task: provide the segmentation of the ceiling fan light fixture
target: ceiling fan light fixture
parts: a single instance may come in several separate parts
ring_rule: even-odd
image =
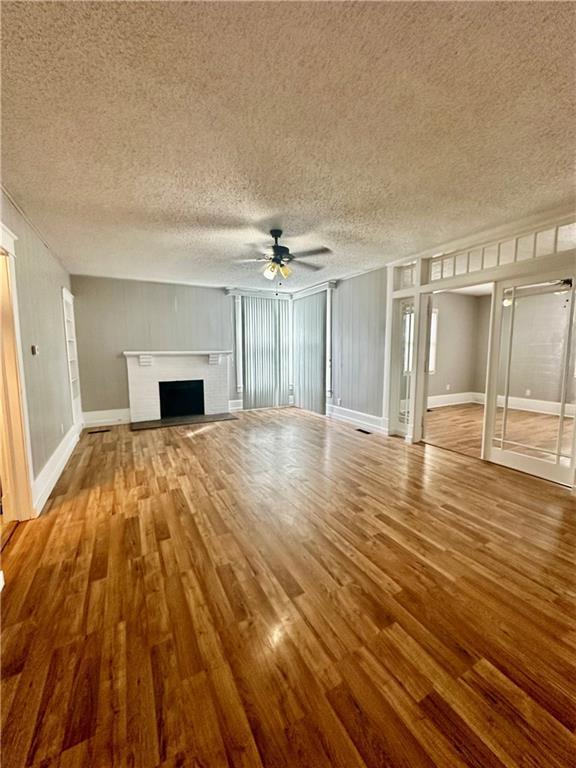
[[[269,280],[274,280],[276,273],[278,269],[278,265],[274,262],[270,262],[266,267],[263,272],[263,276]]]
[[[279,267],[279,271],[281,275],[284,279],[287,279],[292,273],[292,271],[288,265],[280,265]]]

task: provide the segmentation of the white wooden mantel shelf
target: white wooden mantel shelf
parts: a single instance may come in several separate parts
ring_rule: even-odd
[[[126,357],[139,357],[139,366],[149,366],[153,365],[153,358],[160,356],[180,357],[185,356],[203,356],[208,357],[208,361],[210,365],[216,365],[220,364],[222,357],[232,355],[232,350],[219,350],[183,351],[179,350],[175,351],[159,350],[157,351],[124,351],[123,354]]]

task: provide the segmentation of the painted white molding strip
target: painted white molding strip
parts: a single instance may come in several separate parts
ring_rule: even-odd
[[[508,408],[540,413],[556,415],[560,414],[560,402],[539,400],[527,398],[508,397]],[[565,407],[565,416],[574,416],[576,413],[576,406],[567,404]],[[498,396],[498,407],[504,407],[504,396]]]
[[[64,437],[52,455],[33,482],[32,487],[33,504],[36,517],[40,514],[43,508],[65,467],[79,439],[81,426],[73,425]]]
[[[458,393],[451,393],[444,395],[427,396],[427,408],[436,408],[460,404],[477,403],[484,403],[484,393],[464,392]]]
[[[235,366],[236,390],[238,394],[243,394],[243,334],[242,311],[242,297],[239,295],[234,295],[234,311],[235,333]]]
[[[509,397],[508,402],[509,409],[526,411],[545,414],[556,415],[560,415],[560,403],[558,402],[516,397]],[[470,403],[484,404],[485,397],[484,393],[467,392],[463,393],[451,393],[446,395],[428,396],[427,407],[432,409],[454,405]],[[576,405],[572,404],[567,404],[565,408],[565,415],[571,417],[576,415]],[[504,407],[504,396],[498,396],[498,407]]]
[[[300,299],[324,291],[332,290],[336,288],[338,284],[338,281],[326,281],[302,290],[293,293],[292,296],[293,299]]]
[[[561,206],[556,208],[523,218],[510,221],[505,224],[478,232],[474,236],[469,235],[450,241],[445,242],[406,257],[389,262],[386,266],[392,267],[409,263],[420,258],[430,258],[440,253],[450,255],[454,252],[464,250],[468,251],[514,237],[520,237],[535,230],[544,230],[559,225],[573,222],[574,211],[572,207]]]
[[[235,400],[230,400],[229,403],[229,410],[230,412],[243,410],[243,401],[242,399],[239,399]]]
[[[227,295],[237,297],[248,296],[246,297],[267,298],[276,300],[291,300],[292,296],[289,292],[283,291],[277,291],[276,289],[268,290],[254,290],[231,288],[226,288],[225,290]]]
[[[130,408],[119,409],[92,411],[83,413],[83,417],[84,427],[101,426],[130,423]]]
[[[387,435],[388,433],[388,424],[387,419],[341,407],[328,404],[326,407],[326,416],[339,420],[372,432]]]
[[[174,351],[165,350],[153,351],[133,351],[124,351],[123,354],[125,357],[136,356],[205,356],[211,356],[215,355],[222,356],[233,355],[231,350],[181,351],[180,350]]]

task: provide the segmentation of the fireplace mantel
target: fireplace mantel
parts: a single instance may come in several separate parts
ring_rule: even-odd
[[[168,350],[152,351],[147,350],[145,351],[123,351],[124,356],[138,356],[144,354],[158,356],[170,356],[211,355],[215,354],[224,355],[232,355],[232,350],[211,350],[189,351],[166,351]]]
[[[173,351],[164,350],[150,351],[124,351],[123,354],[126,358],[133,357],[138,357],[140,366],[152,366],[154,357],[168,357],[206,356],[210,365],[220,364],[223,357],[232,355],[232,350],[218,350],[184,351],[179,350]]]
[[[123,351],[127,366],[130,412],[131,422],[156,420],[160,418],[160,406],[159,383],[172,381],[199,380],[204,381],[204,405],[206,414],[229,412],[228,360],[233,353],[228,350],[198,350],[190,351],[174,350]]]

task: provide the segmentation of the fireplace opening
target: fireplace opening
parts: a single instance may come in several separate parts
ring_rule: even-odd
[[[185,380],[183,381],[173,381],[159,382],[160,404],[160,414],[162,419],[180,416],[202,415],[205,413],[204,406],[204,380]]]

